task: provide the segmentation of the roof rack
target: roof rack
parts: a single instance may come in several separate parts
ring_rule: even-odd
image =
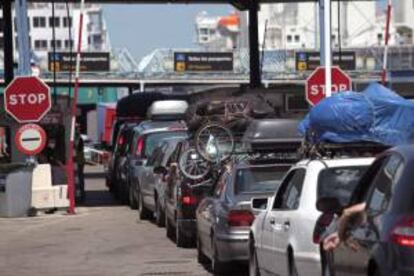
[[[363,157],[374,157],[391,147],[383,144],[371,142],[347,143],[325,143],[311,144],[308,142],[304,142],[299,150],[304,158],[314,159],[325,158],[331,159],[336,158]]]

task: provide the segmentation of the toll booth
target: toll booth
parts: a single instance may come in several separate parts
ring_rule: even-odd
[[[38,124],[45,129],[47,136],[47,144],[46,148],[38,157],[39,163],[47,163],[44,159],[45,154],[53,154],[56,161],[64,165],[68,156],[70,132],[71,127],[70,124],[71,122],[69,108],[69,96],[58,96],[56,97],[52,97],[52,109],[48,113]],[[18,151],[14,138],[18,129],[21,125],[6,113],[4,109],[0,109],[0,163],[18,163],[25,162],[27,158],[25,155]],[[0,97],[0,106],[4,106],[3,97]],[[50,146],[52,142],[54,144],[53,150]]]

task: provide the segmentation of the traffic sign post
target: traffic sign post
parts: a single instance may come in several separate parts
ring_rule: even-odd
[[[19,128],[16,134],[15,138],[15,142],[18,150],[23,153],[29,156],[33,156],[38,154],[45,148],[47,139],[45,130],[38,125],[34,124],[26,124]]]
[[[51,108],[51,101],[50,88],[43,81],[36,77],[16,77],[6,88],[4,92],[5,111],[11,115],[14,119],[20,123],[39,122],[47,113]]]
[[[327,89],[325,81],[326,72],[325,67],[318,67],[309,77],[306,82],[305,88],[307,101],[313,106],[317,104],[326,97],[330,96],[329,91],[333,93],[350,90],[352,87],[352,81],[350,77],[337,66],[333,66],[331,70],[332,82],[331,89]]]

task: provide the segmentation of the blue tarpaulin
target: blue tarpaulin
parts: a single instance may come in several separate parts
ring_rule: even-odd
[[[341,143],[372,142],[392,146],[406,144],[414,140],[414,103],[403,98],[387,88],[377,83],[373,83],[366,89],[360,93],[349,91],[336,94],[329,98],[326,98],[313,108],[299,126],[299,132],[313,143]]]

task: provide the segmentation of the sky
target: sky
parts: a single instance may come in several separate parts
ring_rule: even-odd
[[[225,15],[232,11],[231,5],[126,5],[104,5],[104,13],[111,42],[113,48],[119,48],[126,47],[138,61],[144,56],[150,54],[155,48],[177,48],[196,47],[195,42],[195,29],[194,25],[196,15],[202,11],[206,11],[212,15]]]
[[[132,5],[124,4],[126,5],[104,5],[104,13],[112,45],[112,47],[117,48],[127,47],[134,57],[139,61],[146,55],[150,54],[155,48],[191,48],[196,47],[195,40],[195,32],[194,21],[197,14],[202,11],[206,11],[211,15],[226,15],[234,9],[229,5]],[[385,5],[385,0],[377,0],[380,6]]]

